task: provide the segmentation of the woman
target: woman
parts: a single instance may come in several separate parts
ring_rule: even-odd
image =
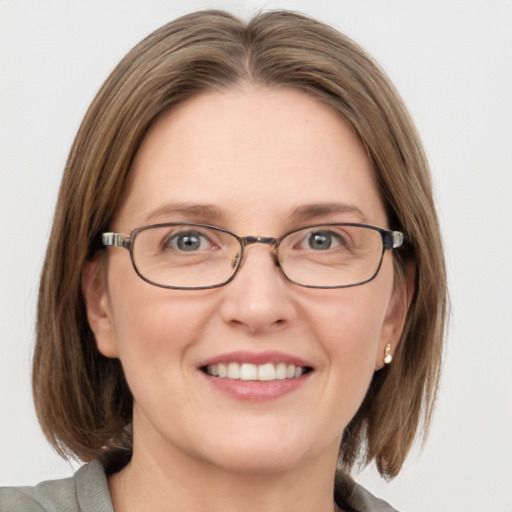
[[[397,475],[416,435],[427,430],[436,393],[441,356],[446,296],[444,263],[428,168],[414,127],[394,89],[378,66],[349,39],[321,23],[290,12],[262,13],[245,24],[227,13],[210,11],[188,15],[160,28],[128,53],[102,87],[82,123],[66,166],[41,280],[33,380],[36,409],[47,437],[59,453],[89,462],[70,479],[0,492],[0,510],[174,510],[393,510],[353,482],[347,474],[358,463],[375,462],[384,478]]]

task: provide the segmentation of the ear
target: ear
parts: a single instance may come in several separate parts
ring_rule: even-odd
[[[381,335],[377,357],[375,363],[375,370],[381,369],[384,365],[383,358],[384,358],[386,346],[389,344],[391,348],[390,354],[394,354],[398,345],[404,326],[408,310],[414,295],[415,287],[415,265],[409,262],[404,269],[404,276],[395,284],[395,288],[388,307],[381,331]]]
[[[97,347],[100,353],[109,358],[118,358],[118,352],[113,325],[111,307],[107,289],[105,271],[105,262],[99,257],[87,263],[82,272],[82,290],[86,304],[87,316],[90,327],[95,337]]]

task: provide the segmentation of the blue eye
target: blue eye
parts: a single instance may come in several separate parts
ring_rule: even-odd
[[[324,251],[340,245],[340,237],[331,231],[314,231],[309,233],[304,241],[307,241],[308,248],[317,251]]]
[[[208,248],[210,245],[209,241],[204,235],[199,232],[195,231],[188,232],[183,232],[175,235],[170,238],[167,243],[169,245],[174,249],[185,252],[191,252],[199,250]]]

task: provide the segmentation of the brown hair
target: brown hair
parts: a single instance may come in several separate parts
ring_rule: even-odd
[[[390,477],[397,475],[422,422],[426,433],[436,395],[440,370],[447,294],[443,253],[428,167],[416,130],[400,98],[382,70],[358,45],[332,28],[302,15],[284,11],[263,12],[246,23],[221,10],[192,13],[169,23],[152,33],[125,56],[103,85],[86,114],[70,152],[61,186],[40,284],[36,344],[33,365],[33,388],[37,413],[44,432],[59,454],[107,461],[116,448],[131,453],[131,431],[132,399],[119,360],[106,358],[98,352],[87,319],[81,288],[81,275],[85,262],[96,254],[98,234],[108,229],[125,190],[133,158],[148,129],[162,113],[206,90],[223,89],[245,82],[271,87],[292,87],[315,97],[341,115],[356,131],[374,165],[376,178],[387,209],[391,228],[404,231],[409,246],[394,259],[397,276],[402,275],[407,261],[415,262],[415,292],[393,364],[375,373],[365,400],[345,431],[340,450],[340,466],[348,471],[357,461],[365,463],[375,460],[382,475]]]

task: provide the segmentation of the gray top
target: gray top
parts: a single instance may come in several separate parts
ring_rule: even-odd
[[[83,466],[70,478],[43,482],[33,487],[0,487],[0,512],[114,512],[103,466],[97,460]],[[398,512],[385,502],[376,498],[369,492],[346,476],[342,476],[343,481],[337,485],[337,494],[341,493],[343,487],[344,501],[356,512]]]

